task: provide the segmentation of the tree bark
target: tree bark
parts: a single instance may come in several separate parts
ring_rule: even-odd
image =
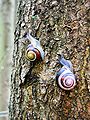
[[[90,50],[89,27],[89,22],[90,4],[88,0],[79,0],[81,1],[73,0],[54,0],[56,1],[48,0],[20,0],[18,8],[17,16],[17,20],[15,33],[13,61],[13,68],[11,78],[11,91],[9,111],[9,116],[10,120],[90,120],[90,98],[89,94],[90,90]],[[63,53],[66,59],[70,59],[73,64],[75,74],[77,78],[77,84],[73,90],[69,91],[65,91],[58,87],[55,79],[57,70],[61,68],[57,63],[58,54],[60,54]],[[25,48],[29,42],[22,37],[27,31],[31,32],[32,36],[40,40],[41,44],[45,53],[45,57],[44,61],[34,62],[29,62],[25,57]]]

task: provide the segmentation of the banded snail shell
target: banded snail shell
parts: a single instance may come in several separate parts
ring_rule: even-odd
[[[67,78],[61,78],[61,76],[59,76],[58,81],[59,86],[63,89],[66,90],[70,90],[74,88],[76,84],[76,80],[72,77],[71,76],[67,76]]]
[[[27,60],[31,61],[35,61],[36,59],[39,60],[40,60],[41,56],[41,55],[38,49],[34,48],[32,44],[29,44],[26,49],[25,56]]]
[[[56,80],[57,78],[58,84],[62,89],[66,90],[70,90],[74,88],[76,84],[75,76],[74,75],[70,70],[70,69],[65,66],[63,66],[57,73]]]

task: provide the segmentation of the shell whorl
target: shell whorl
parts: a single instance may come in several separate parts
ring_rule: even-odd
[[[62,57],[59,59],[59,63],[63,66],[62,67],[57,73],[56,79],[58,80],[58,83],[61,88],[65,90],[70,90],[74,88],[76,84],[75,75],[73,74],[73,70],[72,63],[68,60],[64,59],[64,57]]]
[[[44,52],[40,44],[40,41],[39,41],[30,35],[30,33],[28,33],[24,36],[28,39],[29,39],[34,48],[35,48],[40,52],[42,60],[44,59]]]
[[[39,51],[37,50],[39,49],[34,48],[32,44],[29,44],[26,49],[25,56],[27,59],[27,60],[31,61],[35,61],[36,59],[39,60],[40,60],[41,56]]]

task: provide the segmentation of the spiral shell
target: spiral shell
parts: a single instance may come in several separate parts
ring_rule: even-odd
[[[63,89],[66,90],[70,90],[74,88],[76,84],[75,76],[74,75],[68,68],[65,67],[61,68],[61,69],[59,72],[59,74],[57,78],[59,86]],[[62,70],[63,69],[63,72]]]
[[[44,59],[44,52],[41,46],[40,41],[31,36],[30,33],[26,33],[24,36],[24,38],[28,39],[31,43],[32,44],[29,44],[27,48],[26,53],[27,58],[29,58],[29,60],[33,61],[35,61],[33,60],[36,59],[40,59],[40,57],[43,61]],[[29,49],[30,52],[30,50],[34,52],[35,52],[35,53],[34,55],[32,55],[33,53],[30,53],[29,51],[29,56],[27,53]],[[33,58],[33,56],[34,56],[34,59],[30,60],[32,59],[30,58]],[[35,54],[37,54],[36,55],[36,58],[35,58]]]
[[[58,84],[62,89],[66,90],[70,90],[74,88],[76,84],[75,76],[72,71],[73,71],[73,68],[71,62],[68,60],[63,59],[65,58],[60,58],[59,62],[61,62],[59,63],[63,65],[61,69],[57,72],[56,79],[58,83]]]
[[[41,56],[41,55],[38,49],[34,48],[32,44],[29,44],[26,49],[25,56],[27,59],[27,60],[31,61],[35,61],[36,59],[39,60],[40,60]]]

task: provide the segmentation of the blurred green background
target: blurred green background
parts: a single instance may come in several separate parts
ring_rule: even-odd
[[[17,0],[0,0],[0,120],[8,120],[8,118],[6,114],[6,116],[1,113],[5,112],[7,113],[8,111],[9,96],[10,94],[10,82],[12,66],[12,57],[13,53],[14,39],[15,22],[16,11],[17,5]]]

